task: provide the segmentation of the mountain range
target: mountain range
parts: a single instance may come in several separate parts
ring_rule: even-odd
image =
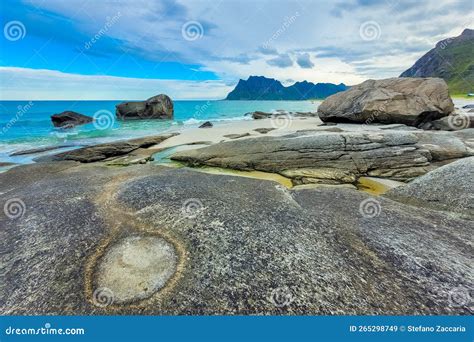
[[[466,29],[459,36],[439,41],[434,48],[429,51],[417,61],[413,66],[402,73],[399,77],[438,77],[442,78],[447,82],[451,95],[473,93],[474,89],[474,30]]]
[[[235,88],[227,95],[226,100],[298,100],[321,99],[349,88],[344,84],[320,83],[315,84],[307,81],[297,82],[292,85],[287,87],[283,86],[280,81],[262,76],[251,76],[246,80],[240,79]]]

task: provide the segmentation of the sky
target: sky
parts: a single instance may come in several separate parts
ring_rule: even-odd
[[[251,75],[261,75],[277,79],[286,85],[299,81],[342,83],[353,85],[371,78],[377,79],[397,76],[433,47],[437,41],[459,35],[464,28],[473,28],[474,0],[349,0],[345,1],[289,0],[127,0],[1,0],[0,23],[4,29],[0,40],[0,99],[18,100],[65,99],[81,100],[104,99],[141,100],[160,93],[166,93],[174,99],[222,99],[241,79],[246,79]]]

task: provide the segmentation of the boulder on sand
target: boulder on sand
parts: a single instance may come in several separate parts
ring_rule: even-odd
[[[52,122],[55,127],[70,128],[75,126],[89,123],[95,120],[88,116],[72,111],[64,111],[64,112],[57,114],[52,115],[51,118]]]
[[[428,122],[439,119],[448,115],[454,111],[454,105],[449,95],[447,84],[441,78],[391,78],[380,80],[368,80],[347,90],[328,97],[318,108],[318,115],[322,121],[341,122],[368,123],[400,123],[412,126],[421,127]]]
[[[173,119],[174,111],[172,100],[167,95],[162,94],[152,97],[145,101],[127,102],[116,105],[116,115],[118,119],[123,120],[148,119]]]

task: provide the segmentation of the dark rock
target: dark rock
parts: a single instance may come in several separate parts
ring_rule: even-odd
[[[14,156],[23,155],[34,154],[38,153],[45,152],[57,149],[72,147],[76,146],[77,145],[73,145],[69,144],[71,145],[65,145],[49,146],[31,149],[21,150],[10,154],[10,156]]]
[[[327,122],[323,122],[319,124],[317,125],[319,126],[335,126],[338,124],[335,122],[325,121]]]
[[[122,120],[145,119],[173,119],[174,111],[172,100],[166,95],[162,94],[152,97],[145,101],[130,102],[126,102],[116,105],[116,114],[117,118]]]
[[[200,128],[209,128],[213,127],[213,124],[209,121],[207,121],[205,122],[198,127]]]
[[[368,80],[345,91],[328,97],[318,108],[318,113],[321,120],[334,122],[373,123],[383,123],[387,124],[398,123],[419,127],[426,123],[446,116],[454,111],[454,105],[448,93],[447,85],[442,79],[432,78],[391,78],[380,80]]]
[[[93,122],[93,118],[73,111],[66,111],[61,113],[52,115],[51,118],[52,122],[55,127],[68,128]]]
[[[467,104],[469,105],[465,105],[461,108],[466,109],[474,109],[474,104]]]
[[[425,124],[422,128],[425,129],[452,131],[460,130],[470,128],[474,128],[474,116],[467,113],[455,113],[457,114],[452,114],[448,116]]]

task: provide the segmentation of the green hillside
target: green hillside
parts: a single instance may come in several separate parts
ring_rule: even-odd
[[[466,29],[460,36],[446,39],[437,43],[435,47],[418,60],[413,66],[400,75],[402,77],[441,77],[447,82],[451,95],[465,95],[468,93],[474,93],[474,30]]]

